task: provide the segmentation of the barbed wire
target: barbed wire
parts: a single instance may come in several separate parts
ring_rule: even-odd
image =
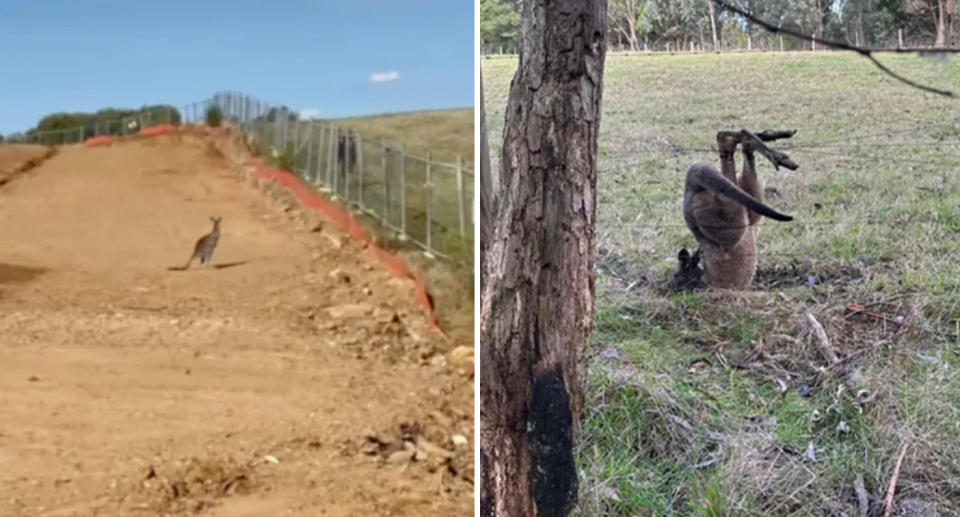
[[[798,38],[842,50],[853,51],[867,59],[883,72],[889,76],[905,84],[924,91],[951,98],[955,96],[953,92],[924,85],[900,75],[888,68],[874,57],[872,53],[881,52],[936,52],[946,55],[951,53],[960,52],[960,49],[945,48],[927,49],[888,49],[861,47],[840,41],[830,40],[806,34],[787,28],[775,25],[752,14],[724,0],[713,0],[718,6],[739,15],[745,19],[755,23],[769,32],[786,34]]]
[[[782,224],[791,227],[805,227],[838,226],[842,224],[853,226],[859,225],[866,226],[910,226],[928,224],[941,225],[945,226],[956,224],[960,233],[960,214],[954,219],[932,218],[914,218],[905,220],[839,219],[816,221],[805,221],[796,219]],[[684,223],[646,223],[642,224],[629,224],[630,229],[651,229],[688,228]],[[723,228],[747,227],[747,225],[737,226],[730,225]]]
[[[863,135],[846,139],[833,139],[816,142],[806,142],[799,144],[779,146],[780,150],[804,153],[817,153],[822,156],[845,159],[858,159],[914,165],[925,165],[938,166],[951,165],[953,161],[960,162],[960,155],[943,153],[945,160],[925,160],[917,158],[896,157],[878,154],[852,153],[833,153],[819,151],[823,149],[868,148],[901,148],[905,149],[927,147],[954,146],[960,149],[960,130],[956,140],[950,140],[934,142],[867,143],[839,143],[857,139],[862,139],[898,133],[916,132],[916,127],[869,135]],[[707,153],[716,154],[719,150],[714,147],[679,146],[667,141],[661,141],[657,147],[670,152],[672,159],[680,158],[683,154],[696,153]],[[632,156],[636,153],[612,153],[607,151],[602,153],[603,158],[615,158],[619,156]],[[956,127],[951,123],[930,125],[926,124],[918,127]]]

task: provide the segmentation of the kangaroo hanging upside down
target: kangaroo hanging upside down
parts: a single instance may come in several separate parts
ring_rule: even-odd
[[[763,142],[792,137],[795,131],[765,131],[757,135],[745,129],[738,132],[722,131],[717,134],[721,166],[720,171],[708,164],[696,164],[687,171],[683,203],[683,214],[686,225],[694,235],[700,247],[692,257],[685,248],[679,253],[680,271],[674,275],[673,289],[688,289],[699,282],[701,275],[708,286],[713,288],[748,289],[752,283],[757,268],[756,226],[761,215],[780,221],[791,221],[793,217],[779,213],[763,203],[763,188],[756,173],[754,152],[760,152],[778,168],[782,165],[791,170],[799,168],[787,155],[769,148]],[[743,169],[738,179],[736,171],[734,153],[739,143],[744,157]],[[699,270],[698,261],[703,261],[703,270]]]

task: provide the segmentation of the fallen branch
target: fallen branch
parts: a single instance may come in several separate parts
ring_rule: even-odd
[[[834,365],[840,361],[830,343],[824,328],[811,313],[806,313],[805,317],[812,331],[820,346],[821,352],[824,357],[828,362],[830,366]]]
[[[902,447],[900,454],[895,465],[894,471],[889,484],[884,504],[884,517],[890,517],[893,508],[894,500],[894,495],[899,478],[900,471],[905,454],[908,446],[908,442],[905,442]]]
[[[858,502],[859,514],[860,517],[867,517],[869,512],[869,499],[865,488],[864,479],[862,474],[858,474],[854,482],[854,489],[856,493]]]

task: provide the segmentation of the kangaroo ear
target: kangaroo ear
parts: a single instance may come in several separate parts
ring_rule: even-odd
[[[689,263],[690,259],[690,255],[689,251],[685,248],[681,248],[678,254],[678,259],[681,269],[685,268],[685,266]]]

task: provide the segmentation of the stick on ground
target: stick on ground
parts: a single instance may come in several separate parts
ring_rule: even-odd
[[[821,352],[831,366],[839,362],[839,358],[837,356],[830,343],[824,328],[811,313],[806,313],[805,317],[812,331],[820,346]]]
[[[891,478],[885,499],[884,506],[884,517],[890,517],[893,509],[894,501],[894,495],[898,481],[901,467],[908,446],[908,442],[905,442],[902,447],[899,456],[895,465],[894,472]]]

